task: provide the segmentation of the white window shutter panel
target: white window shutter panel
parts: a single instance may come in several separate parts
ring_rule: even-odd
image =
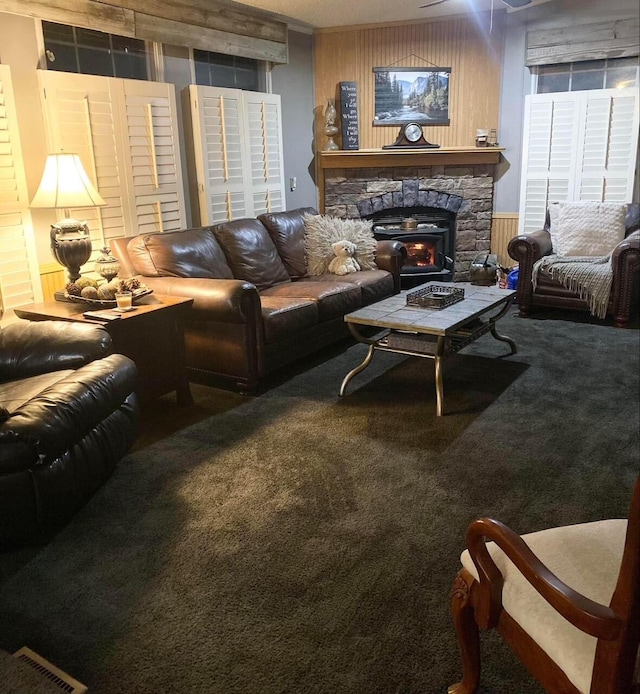
[[[285,207],[283,150],[282,145],[281,100],[279,95],[247,92],[244,95],[245,121],[247,125],[251,179],[255,214],[282,211]]]
[[[85,269],[93,270],[92,262],[101,247],[111,239],[135,235],[141,231],[163,231],[182,228],[186,225],[186,210],[182,180],[174,89],[171,84],[51,71],[39,71],[49,148],[53,151],[78,152],[90,177],[107,203],[107,207],[93,208],[77,211],[88,223],[93,243],[94,254]]]
[[[0,305],[6,311],[36,301],[42,301],[42,291],[36,254],[22,154],[9,65],[0,65],[0,249]]]
[[[570,180],[574,163],[577,148],[577,144],[575,135],[579,121],[576,106],[573,100],[566,101],[562,99],[556,99],[553,104],[553,112],[551,129],[549,175],[558,178]]]
[[[549,166],[551,133],[553,112],[553,104],[549,101],[543,102],[528,102],[529,107],[526,112],[525,148],[524,149],[527,159],[524,171],[529,177],[546,177]]]
[[[93,262],[99,250],[109,239],[124,236],[128,219],[127,199],[122,183],[123,171],[127,168],[120,148],[121,124],[118,114],[118,93],[116,81],[107,77],[50,71],[38,71],[42,105],[47,132],[47,142],[50,153],[61,152],[78,153],[88,175],[107,204],[105,207],[74,210],[73,215],[87,221],[93,246],[93,259],[85,266],[86,270],[93,269]]]
[[[197,198],[201,224],[211,224],[242,217],[253,217],[269,211],[280,211],[285,209],[280,96],[225,88],[191,85],[183,94],[183,101],[190,109],[189,165],[196,178]]]
[[[584,127],[577,173],[579,184],[574,199],[596,201],[627,202],[632,199],[632,190],[636,157],[638,130],[638,100],[636,90],[629,89],[623,90],[597,90],[581,93],[584,113],[583,119]]]
[[[523,159],[521,177],[521,189],[519,233],[527,233],[543,227],[547,207],[550,202],[567,200],[574,183],[573,178],[573,162],[577,148],[578,115],[573,94],[544,94],[527,96],[525,103],[525,117],[523,141]]]
[[[604,190],[604,200],[614,202],[630,202],[633,198],[633,190],[638,149],[638,141],[640,125],[640,97],[637,89],[627,89],[623,90],[613,90],[609,133]]]
[[[186,213],[181,166],[174,87],[170,84],[137,80],[124,79],[118,81],[122,84],[124,105],[124,149],[128,157],[128,187],[132,194],[134,209],[133,228],[130,235],[146,232],[177,230],[186,227]],[[149,207],[155,207],[155,213],[150,215]]]
[[[579,149],[579,161],[575,164],[579,183],[572,199],[583,201],[602,201],[604,194],[604,175],[607,156],[611,100],[609,96],[602,91],[593,93],[601,95],[590,99],[586,99],[581,105],[583,111],[581,137],[581,145]],[[582,93],[580,97],[582,101],[586,95]]]
[[[526,96],[521,184],[519,234],[542,228],[549,202],[571,200],[627,202],[632,200],[638,140],[638,95],[636,90],[596,90],[587,92],[541,94]]]
[[[245,150],[245,137],[243,119],[242,92],[234,89],[191,85],[188,89],[188,103],[190,111],[192,137],[188,143],[190,165],[196,176],[200,225],[207,225],[244,217],[253,216],[253,208],[248,194],[249,180]]]

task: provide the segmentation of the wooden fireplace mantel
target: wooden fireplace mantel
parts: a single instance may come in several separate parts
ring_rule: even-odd
[[[360,168],[406,167],[446,165],[498,164],[504,147],[458,147],[443,147],[435,149],[372,149],[323,151],[319,153],[319,165],[321,169]]]

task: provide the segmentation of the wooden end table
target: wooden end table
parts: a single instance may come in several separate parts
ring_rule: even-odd
[[[434,360],[437,410],[437,416],[443,416],[443,393],[442,362],[447,356],[460,350],[488,332],[497,340],[505,342],[509,345],[511,355],[517,352],[517,345],[511,338],[498,334],[495,323],[506,314],[516,293],[512,290],[472,285],[468,283],[447,283],[434,281],[427,284],[445,289],[456,288],[464,289],[464,299],[440,310],[407,305],[407,294],[418,291],[428,285],[423,285],[396,295],[346,315],[345,319],[352,334],[358,341],[369,345],[369,349],[362,363],[345,375],[338,395],[343,396],[351,379],[365,369],[370,363],[376,350],[403,354]],[[370,339],[360,332],[359,326],[376,327],[382,331]]]
[[[99,310],[85,303],[64,301],[50,301],[32,304],[14,309],[14,313],[20,318],[33,321],[52,320],[100,324],[106,328],[113,340],[113,351],[129,357],[136,363],[139,377],[139,394],[142,399],[153,398],[175,391],[178,404],[187,406],[193,402],[186,369],[184,334],[184,319],[192,304],[194,299],[151,294],[141,298],[130,312],[120,314],[120,318],[108,321],[85,317],[83,313],[89,310]]]

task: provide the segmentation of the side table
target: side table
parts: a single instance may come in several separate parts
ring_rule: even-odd
[[[14,313],[20,318],[33,321],[52,320],[99,323],[105,327],[112,337],[114,350],[132,359],[138,368],[140,386],[139,393],[142,399],[155,398],[175,390],[178,404],[187,406],[193,402],[186,369],[184,334],[184,319],[194,299],[152,294],[142,298],[130,312],[120,314],[118,319],[107,321],[85,317],[82,313],[93,308],[89,305],[79,302],[53,301],[32,304],[14,309]]]

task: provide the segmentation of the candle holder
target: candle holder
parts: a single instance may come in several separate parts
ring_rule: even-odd
[[[95,269],[98,274],[105,278],[107,282],[108,282],[119,274],[120,266],[118,259],[110,253],[110,248],[106,246],[101,249],[101,254],[96,261]]]

